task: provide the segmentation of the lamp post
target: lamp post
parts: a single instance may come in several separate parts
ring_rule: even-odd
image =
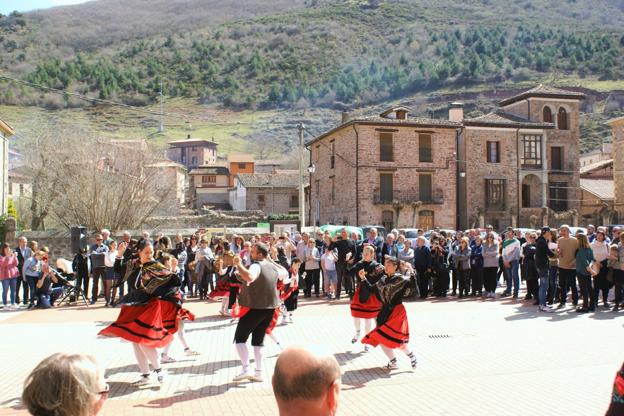
[[[298,127],[299,133],[299,211],[300,231],[302,231],[305,226],[305,206],[304,183],[304,133],[305,127],[303,123],[299,123]]]

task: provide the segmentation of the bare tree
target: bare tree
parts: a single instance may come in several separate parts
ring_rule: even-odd
[[[158,157],[139,141],[135,144],[126,142],[122,143],[97,138],[89,134],[75,129],[56,128],[33,137],[26,162],[33,170],[33,188],[31,204],[32,216],[32,230],[44,229],[45,221],[48,217],[65,226],[80,224],[96,230],[106,226],[112,229],[138,228],[175,190],[170,181],[164,180],[157,171],[146,167],[158,161]]]

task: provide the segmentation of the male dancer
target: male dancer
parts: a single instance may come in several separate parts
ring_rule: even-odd
[[[280,306],[279,294],[277,288],[277,281],[288,277],[288,271],[270,258],[268,247],[262,243],[256,243],[251,250],[252,265],[248,268],[242,265],[242,259],[236,255],[233,260],[241,280],[245,283],[242,287],[239,298],[239,305],[250,309],[240,318],[235,333],[235,339],[236,349],[243,367],[242,372],[232,380],[236,382],[247,380],[262,382],[262,353],[263,343],[266,331],[272,321],[275,309]],[[255,365],[256,367],[255,374],[251,373],[249,366],[249,353],[246,343],[249,335],[253,336],[251,343],[254,348]]]

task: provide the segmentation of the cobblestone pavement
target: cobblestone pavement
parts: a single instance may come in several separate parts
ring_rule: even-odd
[[[530,302],[507,300],[430,300],[407,303],[412,345],[419,358],[418,368],[413,372],[406,357],[399,357],[401,368],[390,373],[380,368],[387,360],[379,348],[363,354],[361,346],[349,343],[353,332],[347,301],[333,303],[314,299],[301,302],[294,324],[276,327],[275,333],[283,344],[322,344],[335,354],[343,370],[343,390],[340,401],[339,415],[376,415],[384,405],[383,415],[602,415],[608,405],[613,377],[624,359],[624,314],[601,309],[594,314],[578,315],[570,307],[553,314],[539,313]],[[0,370],[0,415],[27,415],[19,401],[23,379],[44,356],[60,351],[93,353],[106,369],[111,393],[103,411],[103,415],[277,415],[269,378],[279,349],[270,339],[266,339],[265,382],[237,385],[229,382],[241,370],[232,344],[234,328],[227,319],[216,316],[219,304],[190,301],[185,305],[199,317],[195,322],[187,324],[187,340],[202,354],[196,357],[185,357],[177,339],[171,353],[179,362],[165,365],[169,376],[164,384],[136,388],[130,384],[139,376],[131,346],[116,339],[98,339],[95,334],[116,316],[119,310],[100,307],[62,307],[57,309],[0,313],[0,355],[4,358]]]

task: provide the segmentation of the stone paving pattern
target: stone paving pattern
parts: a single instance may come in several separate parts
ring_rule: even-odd
[[[351,345],[353,329],[347,301],[330,303],[315,299],[302,301],[292,324],[277,327],[275,333],[283,344],[323,344],[337,357],[343,372],[343,389],[340,400],[339,415],[361,416],[382,413],[386,415],[603,415],[608,405],[613,377],[624,359],[624,312],[616,313],[601,309],[592,314],[578,315],[570,307],[553,314],[539,313],[531,303],[518,300],[469,300],[430,300],[405,303],[410,321],[411,345],[419,359],[418,368],[413,372],[406,357],[399,356],[401,368],[391,373],[380,368],[388,361],[379,348],[363,354],[361,344]],[[97,339],[96,333],[116,317],[118,310],[99,307],[63,307],[54,309],[0,313],[0,354],[4,359],[0,369],[0,415],[27,415],[19,401],[23,379],[41,359],[56,351],[93,353],[105,368],[111,391],[102,415],[277,415],[277,410],[271,390],[270,378],[279,349],[270,339],[266,338],[264,382],[237,384],[229,382],[241,370],[232,343],[235,326],[226,319],[216,315],[220,304],[192,300],[185,305],[199,317],[195,322],[187,324],[187,341],[202,354],[196,357],[184,357],[180,343],[176,340],[171,353],[179,362],[165,365],[169,374],[164,384],[137,388],[130,384],[139,376],[131,345],[116,339]]]

